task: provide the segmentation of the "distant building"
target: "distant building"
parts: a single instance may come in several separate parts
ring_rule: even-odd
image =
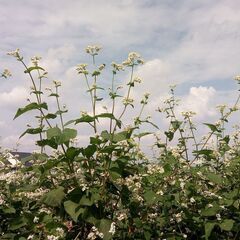
[[[8,152],[8,154],[7,152],[5,156],[6,160],[5,160],[7,165],[8,164],[9,164],[13,166],[13,167],[15,166],[23,160],[23,159],[28,157],[31,156],[31,153],[25,152]]]

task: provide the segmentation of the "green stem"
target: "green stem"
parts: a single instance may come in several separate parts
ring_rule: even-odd
[[[39,78],[39,99],[41,103],[42,101],[41,95],[42,87],[42,77],[38,68],[37,70]],[[40,128],[43,128],[43,115],[40,111]],[[39,133],[40,139],[41,142],[43,140],[42,133]],[[40,149],[41,149],[41,153],[45,152],[44,151],[44,146],[41,146]]]
[[[214,132],[213,130],[211,133],[210,131],[210,133],[206,140],[202,146],[200,150],[200,151],[204,149],[207,144],[209,140],[212,136]],[[201,154],[199,152],[192,161],[191,160],[190,166],[197,160],[199,155]]]
[[[130,93],[132,87],[133,75],[134,69],[134,65],[132,65],[131,68],[131,74],[130,79],[129,86],[127,94],[126,99],[129,99]],[[123,110],[119,117],[118,116],[118,120],[122,120],[121,119],[123,116],[127,108],[127,105],[125,105]],[[113,134],[112,132],[113,136],[115,132],[117,127],[117,123],[116,122],[113,130]]]
[[[111,114],[114,115],[115,107],[115,96],[112,95],[112,109]],[[111,93],[114,94],[114,87],[115,73],[113,73],[112,82],[112,84]],[[109,132],[111,135],[112,129],[113,119],[111,117],[110,122],[110,128]]]
[[[178,129],[180,136],[181,139],[185,150],[186,160],[189,161],[188,152],[187,148],[186,141],[182,133],[182,128],[178,128]],[[175,121],[176,120],[177,122],[177,119],[174,112],[174,96],[173,99],[173,104],[172,106],[169,102],[170,106],[170,108],[172,115]]]
[[[94,97],[91,89],[89,83],[88,79],[86,74],[84,74],[88,90],[90,94],[91,99],[92,109],[94,109]],[[93,127],[95,134],[96,132],[96,127],[95,129],[96,124],[96,120],[94,118],[94,123]]]
[[[195,135],[193,129],[192,123],[191,120],[189,116],[187,116],[188,121],[190,128],[191,133],[194,141],[196,151],[198,151],[198,146]]]
[[[64,126],[62,112],[60,106],[58,92],[58,88],[56,85],[56,97],[57,105],[59,113],[61,123],[62,129],[63,130],[64,130]]]
[[[28,74],[30,77],[31,81],[33,85],[34,91],[37,92],[37,88],[35,82],[31,73],[29,71]],[[42,109],[43,108],[39,108],[39,110],[44,118],[46,122],[50,128],[52,127],[50,123],[46,117]],[[37,101],[40,106],[41,101],[40,103],[40,100],[38,94],[36,94]],[[24,60],[19,61],[24,65],[25,69],[28,70],[28,68],[24,62],[22,61]]]
[[[96,119],[95,120],[96,112],[96,98],[97,100],[96,91],[96,84],[97,80],[95,75],[94,78],[94,85],[93,100],[93,110],[94,124],[94,133],[96,134],[97,132]]]

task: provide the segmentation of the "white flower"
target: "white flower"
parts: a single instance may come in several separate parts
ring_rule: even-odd
[[[17,58],[18,60],[20,58],[19,51],[18,47],[15,51],[8,52],[7,55],[9,55]]]
[[[87,237],[87,239],[93,240],[96,239],[96,234],[94,232],[90,232]]]
[[[123,101],[122,101],[124,105],[128,105],[132,104],[134,100],[131,98],[124,98]]]
[[[114,62],[112,62],[111,66],[112,66],[114,71],[117,71],[124,70],[124,68],[122,64],[118,64]]]
[[[192,111],[185,111],[187,112],[183,112],[181,113],[183,117],[187,118],[191,118],[192,116],[196,115],[196,113]]]
[[[113,236],[114,235],[116,230],[115,223],[116,222],[112,222],[110,227],[109,234],[110,232]]]
[[[27,239],[28,240],[30,240],[34,238],[34,235],[29,235]]]
[[[41,59],[41,57],[39,56],[35,56],[31,58],[31,63],[32,61],[33,65],[37,67],[39,62]]]
[[[173,180],[168,183],[173,186],[174,184],[175,186],[176,180]]]
[[[142,82],[142,79],[139,77],[135,77],[133,80],[133,82],[140,83]]]
[[[4,69],[3,74],[2,72],[2,77],[7,78],[7,77],[11,77],[12,76],[11,72],[7,69]]]
[[[142,60],[141,55],[135,52],[130,52],[128,55],[127,61],[126,59],[122,64],[125,66],[132,66],[142,64],[144,63],[143,58]]]
[[[144,98],[148,99],[150,95],[151,94],[147,92],[145,93],[144,94]]]
[[[216,217],[218,221],[221,221],[221,215],[220,214],[216,214]]]
[[[57,234],[61,237],[64,237],[64,229],[59,227],[57,228],[56,229]]]
[[[89,65],[85,64],[78,64],[76,69],[78,73],[78,74],[82,74],[87,75],[89,73],[87,69],[87,66]]]
[[[101,71],[105,68],[105,64],[102,64],[98,67],[99,71]]]
[[[53,81],[53,82],[55,86],[56,87],[60,87],[61,86],[61,82],[59,81]]]
[[[181,213],[175,214],[174,218],[175,217],[177,223],[181,222],[182,220],[182,212],[179,212]]]
[[[5,203],[4,196],[5,195],[0,194],[0,205],[3,205]]]
[[[58,236],[50,235],[48,235],[47,238],[47,240],[58,240],[60,238]]]
[[[180,185],[181,189],[183,189],[185,185],[185,182],[181,182]]]
[[[88,240],[95,240],[97,237],[98,236],[101,238],[105,237],[104,236],[104,234],[98,231],[98,230],[94,225],[91,229],[91,230],[87,237]]]
[[[86,53],[87,53],[93,56],[96,55],[98,55],[98,52],[103,48],[101,46],[95,45],[90,45],[85,48]]]
[[[233,78],[237,81],[240,81],[240,75],[238,75]]]
[[[39,219],[40,218],[35,216],[33,220],[33,223],[38,223]]]
[[[190,201],[191,203],[195,203],[197,201],[192,197],[191,196]]]
[[[117,217],[118,220],[121,221],[125,219],[127,219],[127,215],[124,211],[123,213],[120,213]]]
[[[160,195],[162,196],[164,194],[162,190],[158,190],[160,191],[156,191],[158,192],[155,194]]]

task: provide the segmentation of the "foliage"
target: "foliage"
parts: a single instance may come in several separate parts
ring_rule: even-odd
[[[57,112],[48,112],[48,103],[43,101],[44,93],[42,87],[42,80],[47,77],[47,72],[39,65],[40,57],[32,57],[32,66],[27,66],[18,49],[10,54],[22,63],[30,79],[35,100],[18,109],[15,118],[19,117],[27,112],[37,112],[37,126],[28,128],[21,136],[28,134],[39,134],[38,146],[42,149],[40,153],[34,153],[20,164],[13,166],[6,164],[6,158],[3,150],[0,156],[1,161],[0,170],[0,229],[1,239],[106,239],[240,239],[240,155],[239,128],[231,135],[226,134],[225,126],[232,113],[237,111],[238,101],[230,108],[219,106],[220,118],[217,123],[203,123],[210,131],[199,143],[197,139],[196,128],[192,120],[193,112],[183,112],[181,118],[177,116],[175,108],[178,103],[174,95],[174,87],[170,87],[170,97],[164,102],[165,107],[157,109],[169,118],[169,127],[161,138],[155,133],[142,131],[142,124],[148,123],[153,127],[159,128],[147,117],[143,117],[144,107],[148,104],[149,93],[142,96],[140,112],[129,127],[124,127],[123,117],[127,109],[134,106],[131,91],[140,80],[134,73],[135,68],[144,63],[141,57],[138,53],[130,53],[123,64],[112,63],[112,85],[109,91],[111,102],[111,110],[106,113],[96,114],[97,103],[103,100],[97,95],[103,90],[98,84],[98,79],[105,67],[104,63],[98,67],[94,62],[101,48],[97,46],[88,46],[86,52],[93,57],[93,71],[88,70],[87,64],[77,65],[77,72],[85,79],[92,106],[92,113],[83,113],[78,117],[65,123],[64,116],[68,111],[60,104],[59,90],[61,83],[54,80],[54,89],[50,89],[50,98],[56,98]],[[74,146],[73,142],[77,134],[77,126],[86,123],[94,130],[87,147]],[[127,85],[126,96],[121,97],[114,78],[124,69],[130,69],[130,79]],[[153,144],[155,158],[151,159],[141,151],[141,139],[150,134],[154,135],[156,140]],[[109,120],[109,128],[100,131],[100,119]],[[116,114],[115,106],[122,97],[122,112]],[[47,147],[55,150],[49,155],[44,152]],[[175,148],[170,144],[177,139]],[[210,144],[214,138],[216,144]],[[69,127],[73,123],[76,127]]]

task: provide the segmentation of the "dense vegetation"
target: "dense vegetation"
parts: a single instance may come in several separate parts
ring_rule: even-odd
[[[45,239],[49,240],[64,239],[212,239],[240,239],[240,147],[239,128],[229,136],[225,129],[231,114],[237,111],[239,98],[233,107],[219,106],[219,121],[215,123],[203,123],[210,132],[198,142],[196,136],[198,131],[192,120],[193,112],[183,112],[180,119],[174,111],[177,104],[174,94],[174,88],[170,87],[170,96],[164,103],[164,107],[158,109],[169,121],[169,127],[161,137],[155,133],[144,131],[143,124],[149,124],[157,129],[156,123],[152,123],[149,117],[144,117],[144,107],[148,104],[149,94],[145,94],[140,103],[140,112],[132,121],[131,126],[126,126],[123,120],[127,109],[134,106],[131,91],[141,80],[133,71],[143,63],[141,56],[134,52],[129,54],[127,60],[120,64],[112,63],[112,83],[108,93],[111,100],[111,109],[100,114],[96,113],[96,105],[102,100],[99,96],[99,92],[104,90],[97,83],[105,67],[104,63],[98,67],[94,61],[101,49],[97,46],[87,46],[86,51],[93,59],[92,71],[87,64],[77,65],[77,73],[85,80],[92,107],[89,113],[84,112],[74,120],[63,122],[68,110],[61,105],[59,91],[62,83],[54,81],[54,87],[45,91],[42,87],[42,82],[47,76],[47,72],[40,65],[40,57],[31,58],[32,66],[27,66],[18,50],[8,53],[23,65],[32,85],[31,94],[35,99],[31,98],[26,106],[17,109],[15,119],[28,112],[35,113],[37,127],[30,127],[21,135],[30,134],[40,135],[37,144],[41,149],[40,153],[33,153],[31,157],[14,167],[6,163],[4,150],[1,151],[0,160],[0,239]],[[93,132],[86,147],[75,146],[74,142],[79,124],[87,124],[92,128]],[[151,158],[142,152],[140,143],[142,138],[150,134],[156,137],[152,144],[155,152],[155,159]],[[130,70],[130,78],[123,98],[120,94],[120,89],[114,79],[123,69]],[[56,99],[56,111],[48,112],[48,103],[44,100],[48,96]],[[102,118],[110,123],[105,130],[99,130]],[[123,106],[120,114],[116,112],[116,104]],[[11,74],[5,69],[1,77],[7,77]],[[44,151],[48,148],[54,149],[50,155]],[[236,77],[237,83],[240,84],[240,77]],[[176,147],[170,143],[177,141]]]

